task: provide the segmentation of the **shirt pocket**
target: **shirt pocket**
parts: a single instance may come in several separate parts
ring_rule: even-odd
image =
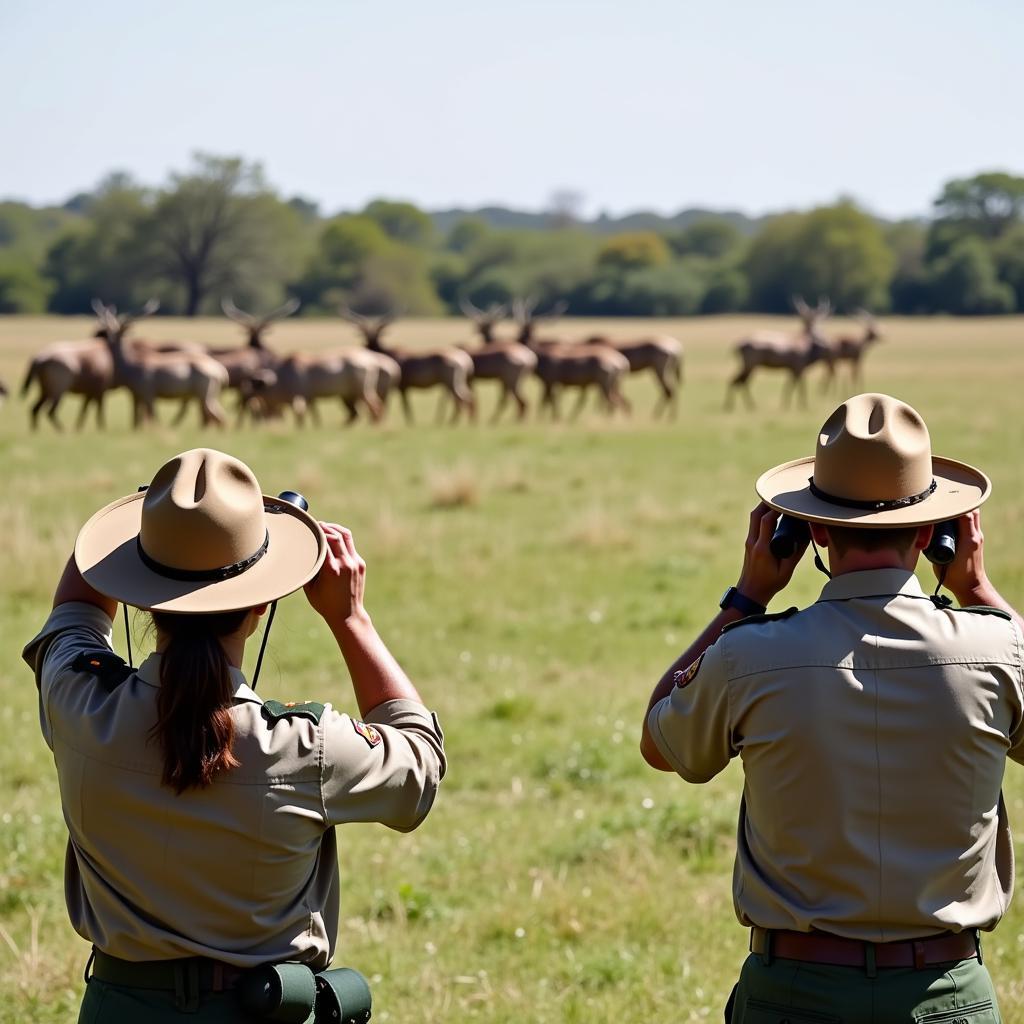
[[[915,1024],[999,1024],[1000,1019],[995,1007],[991,1000],[984,1000],[962,1007],[915,1016]]]

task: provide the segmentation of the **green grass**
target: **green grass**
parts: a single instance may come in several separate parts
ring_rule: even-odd
[[[374,826],[349,827],[340,834],[343,904],[339,959],[372,977],[379,1021],[593,1022],[718,1019],[747,944],[731,906],[731,873],[740,773],[736,766],[704,788],[647,770],[637,751],[639,725],[651,685],[712,614],[722,590],[735,581],[755,477],[768,466],[811,451],[816,430],[837,396],[823,397],[814,371],[808,410],[780,411],[778,376],[755,380],[756,413],[722,411],[724,383],[733,370],[730,343],[765,320],[731,318],[599,325],[623,336],[654,330],[673,332],[687,345],[686,383],[677,424],[652,423],[653,384],[631,379],[634,419],[609,423],[590,410],[575,424],[435,427],[432,395],[417,399],[418,429],[404,428],[396,406],[382,429],[340,430],[341,411],[325,409],[324,426],[201,433],[197,426],[130,433],[125,398],[111,400],[108,432],[29,433],[25,406],[13,395],[0,413],[0,457],[6,494],[0,542],[0,636],[6,656],[0,667],[0,779],[0,1021],[62,1022],[74,1018],[87,948],[66,923],[62,886],[64,828],[50,755],[39,736],[34,687],[17,654],[44,618],[59,569],[82,522],[98,507],[146,481],[165,456],[201,443],[226,448],[252,465],[266,490],[300,489],[317,514],[349,524],[369,564],[368,605],[380,630],[444,723],[451,767],[432,815],[408,837]],[[889,391],[915,404],[930,423],[935,451],[982,465],[996,485],[985,515],[991,574],[1011,601],[1024,597],[1020,383],[1024,376],[1024,320],[892,320],[884,342],[868,357],[866,387]],[[263,696],[354,703],[329,634],[299,596],[282,604],[260,685]],[[1024,1021],[1024,945],[1019,902],[986,944],[1007,1021]],[[0,319],[0,376],[14,391],[29,354],[47,339],[84,336],[86,321]],[[352,342],[349,329],[327,320],[281,324],[270,342],[283,351]],[[229,344],[238,331],[226,322],[156,320],[139,333]],[[399,323],[394,340],[408,344],[470,340],[464,323]],[[807,562],[779,604],[813,601],[823,580]],[[1009,766],[1006,791],[1012,821],[1024,822],[1021,769]],[[560,333],[582,338],[597,322],[566,321]],[[478,388],[487,415],[495,392]],[[61,411],[73,423],[77,398]]]

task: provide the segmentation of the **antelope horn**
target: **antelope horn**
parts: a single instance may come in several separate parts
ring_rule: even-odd
[[[279,307],[266,314],[259,322],[260,326],[263,327],[276,320],[284,319],[296,312],[301,305],[301,301],[293,296]]]
[[[460,295],[459,300],[459,306],[464,315],[469,319],[476,321],[485,318],[486,314],[472,303],[466,296]]]
[[[255,317],[243,311],[236,306],[230,297],[221,298],[221,308],[226,316],[236,322],[248,327],[252,326],[255,321]]]

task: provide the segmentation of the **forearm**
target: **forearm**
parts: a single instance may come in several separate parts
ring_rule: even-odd
[[[364,612],[329,624],[349,670],[357,703],[361,714],[365,716],[374,708],[387,701],[402,699],[423,702],[418,692],[378,634],[368,614]]]
[[[56,589],[53,600],[53,607],[68,602],[76,601],[91,604],[99,608],[113,620],[117,610],[117,602],[95,590],[83,578],[72,555],[68,560]]]
[[[727,608],[719,612],[685,651],[670,665],[653,690],[644,717],[640,747],[642,755],[650,766],[663,771],[673,771],[672,767],[662,756],[649,731],[648,720],[651,709],[671,694],[678,673],[689,667],[712,644],[717,640],[725,626],[742,618],[743,614],[735,608]]]

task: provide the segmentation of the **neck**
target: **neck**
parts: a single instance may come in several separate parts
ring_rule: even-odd
[[[840,555],[833,545],[828,545],[828,564],[833,577],[848,573],[881,569],[901,569],[914,572],[920,552],[915,547],[905,554],[892,550],[883,550],[874,552],[851,549]]]
[[[233,667],[241,669],[243,664],[246,639],[235,635],[222,637],[219,641],[228,659],[229,664]],[[166,648],[168,640],[167,636],[158,632],[155,648],[157,653],[163,653]]]

